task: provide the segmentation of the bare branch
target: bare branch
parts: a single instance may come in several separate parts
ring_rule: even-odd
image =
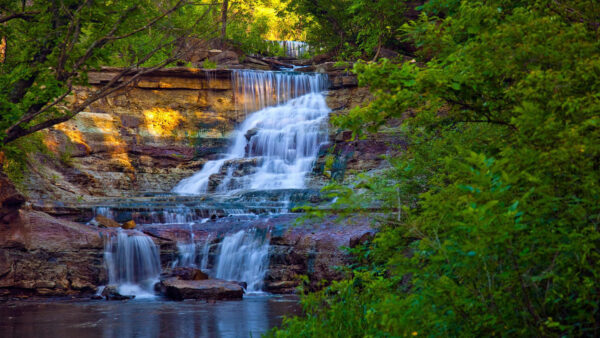
[[[183,41],[184,36],[178,36],[178,37],[160,44],[151,51],[147,53],[135,63],[125,68],[111,79],[111,80],[92,94],[83,102],[78,104],[63,115],[59,117],[49,119],[24,129],[24,125],[30,122],[34,119],[62,102],[68,95],[72,93],[72,78],[67,83],[67,91],[55,99],[50,103],[42,106],[38,105],[31,106],[29,110],[19,121],[6,130],[6,136],[0,143],[6,144],[18,138],[69,120],[93,103],[129,85],[144,75],[162,68],[178,59],[181,55],[187,51],[187,48],[176,49],[173,55],[153,66],[148,68],[138,68],[159,51],[168,45],[175,45],[179,42]],[[107,35],[93,43],[96,49],[107,43],[119,27],[119,23],[115,23]],[[91,55],[88,51],[77,62],[72,72],[67,73],[65,78],[70,78],[76,75],[78,70]],[[72,46],[76,43],[78,31],[77,23],[73,23],[73,29],[71,42],[63,46],[63,50],[73,48]],[[173,7],[159,17],[163,17],[174,11],[179,6],[185,2],[181,0]],[[207,9],[202,16],[195,21],[194,26],[207,16],[209,11]],[[153,19],[142,28],[144,29],[148,28],[157,21]],[[216,30],[204,33],[206,34],[214,34]],[[125,17],[129,14],[125,13],[121,17]],[[134,8],[130,8],[128,11],[134,10]],[[68,35],[64,41],[67,41]]]
[[[20,19],[29,20],[31,19],[41,12],[37,11],[31,11],[29,12],[24,12],[16,13],[4,16],[5,17],[0,17],[0,23],[8,22],[9,21],[15,19]]]
[[[57,98],[51,103],[38,110],[33,105],[30,109],[25,115],[4,132],[8,135],[14,131],[12,130],[18,129],[22,125],[29,122],[38,116],[47,111],[59,103],[65,98],[72,92],[72,85],[69,83],[67,91],[62,95]]]

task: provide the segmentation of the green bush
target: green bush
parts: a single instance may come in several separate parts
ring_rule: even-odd
[[[353,213],[371,202],[389,211],[387,221],[374,241],[355,251],[357,261],[352,277],[302,299],[306,317],[286,319],[283,328],[268,333],[273,336],[595,336],[599,334],[600,256],[600,141],[600,33],[593,23],[600,15],[600,9],[591,1],[563,1],[559,7],[552,1],[435,1],[435,5],[444,18],[423,15],[419,21],[404,29],[420,48],[424,68],[411,63],[399,65],[386,61],[376,64],[358,64],[355,68],[363,85],[368,85],[376,98],[371,104],[334,120],[340,126],[354,130],[356,136],[376,131],[391,118],[405,117],[402,132],[410,144],[400,157],[389,159],[393,167],[384,174],[371,177],[364,175],[348,187],[332,186],[327,190],[341,192],[336,205]]]
[[[1,168],[14,185],[21,190],[24,190],[24,182],[29,171],[28,162],[28,158],[29,154],[41,153],[48,154],[48,150],[43,142],[43,137],[39,132],[19,139],[1,148],[0,149],[4,154],[5,158]]]

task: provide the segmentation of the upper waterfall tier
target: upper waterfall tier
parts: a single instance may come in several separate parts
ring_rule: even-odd
[[[278,105],[288,101],[293,98],[310,93],[318,93],[327,89],[329,85],[327,75],[314,73],[283,72],[267,71],[243,70],[232,70],[232,82],[236,104],[243,106],[245,112],[248,113],[274,105]]]
[[[221,159],[207,162],[201,170],[192,176],[183,180],[172,190],[176,193],[185,194],[200,194],[210,192],[225,193],[247,189],[297,189],[304,188],[305,175],[311,170],[321,145],[327,142],[327,117],[330,111],[322,94],[318,93],[311,93],[289,101],[283,105],[266,108],[250,115],[238,129],[234,141],[227,154]]]
[[[237,129],[231,146],[221,159],[207,162],[200,171],[178,183],[173,192],[181,194],[202,194],[211,192],[228,193],[241,190],[272,189],[303,189],[306,174],[311,171],[321,145],[327,142],[327,118],[330,111],[321,92],[327,88],[327,76],[320,74],[308,74],[289,72],[270,72],[241,70],[232,72],[236,101],[240,99],[249,112],[258,107],[262,109],[249,115]]]

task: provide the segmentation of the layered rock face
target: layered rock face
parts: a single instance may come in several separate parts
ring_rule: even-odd
[[[72,206],[111,199],[167,192],[180,180],[193,174],[205,163],[224,151],[231,131],[245,119],[245,113],[236,102],[231,80],[231,72],[227,70],[168,69],[145,76],[133,85],[115,93],[95,104],[72,120],[57,126],[44,134],[44,141],[53,155],[35,155],[32,173],[25,184],[31,205],[4,178],[0,176],[0,295],[58,295],[85,294],[108,282],[103,260],[103,233],[110,231],[66,220],[81,217],[81,209]],[[369,237],[373,230],[366,226],[341,227],[328,222],[290,229],[278,226],[291,224],[296,215],[288,219],[261,225],[274,229],[271,241],[269,270],[265,282],[265,290],[276,293],[292,292],[300,282],[299,275],[308,275],[311,288],[317,288],[321,279],[332,280],[343,276],[335,267],[348,263],[348,256],[339,246],[351,246]],[[326,156],[333,156],[344,162],[344,171],[379,168],[386,165],[379,155],[396,150],[397,141],[382,137],[350,142],[350,134],[330,128],[331,145],[323,151],[312,178],[312,184],[317,187],[337,174],[330,168],[325,168]],[[357,105],[369,100],[368,90],[355,87],[355,80],[345,72],[336,70],[331,79],[334,88],[328,94],[328,104],[335,114],[342,114]],[[147,226],[137,227],[150,236],[160,248],[162,265],[165,269],[177,256],[176,242],[187,239],[186,229],[153,229]],[[89,76],[92,88],[79,88],[73,100],[84,100],[90,91],[106,82],[115,70],[107,69]],[[227,229],[218,229],[220,222],[212,221],[214,225],[206,223],[204,230],[196,234],[199,239],[211,232],[217,235],[211,248],[213,255]],[[62,219],[54,218],[38,210],[45,210]],[[253,166],[238,166],[244,170],[251,170]],[[91,213],[82,218],[89,221]]]
[[[319,226],[297,227],[276,234],[271,238],[269,270],[266,277],[265,290],[274,293],[293,293],[296,287],[300,285],[300,275],[308,276],[308,289],[313,290],[321,289],[323,280],[328,282],[338,280],[344,277],[343,267],[350,263],[350,256],[343,248],[353,247],[372,238],[374,234],[374,230],[368,226],[353,225],[349,224],[343,225],[336,224],[331,220],[323,220]],[[361,220],[360,223],[367,224],[367,220]]]
[[[226,149],[230,134],[246,117],[242,103],[249,99],[236,95],[232,86],[232,71],[223,69],[210,70],[187,68],[170,68],[145,75],[133,84],[91,105],[88,110],[77,115],[74,119],[54,127],[44,134],[44,142],[54,156],[38,154],[27,183],[27,193],[35,205],[61,206],[49,201],[76,202],[92,200],[96,197],[124,197],[148,193],[168,192],[183,178],[188,177],[201,168],[206,161],[212,159]],[[356,89],[356,78],[347,72],[332,69],[330,79],[333,88],[329,95],[339,113],[369,97],[364,92]],[[78,88],[72,99],[79,102],[86,99],[89,93],[105,83],[115,75],[116,69],[107,69],[89,75],[90,88]]]
[[[22,204],[14,204],[15,200],[23,199],[14,194],[5,194],[14,190],[5,177],[0,176],[1,195],[0,200],[2,207],[0,214],[0,296],[18,296],[41,295],[64,296],[92,292],[107,279],[102,258],[103,242],[97,230],[85,225],[56,219],[44,213],[30,210]]]
[[[230,71],[203,71],[191,69],[169,69],[142,78],[132,86],[125,88],[90,106],[88,111],[80,113],[74,119],[56,126],[45,135],[45,144],[61,161],[55,164],[41,155],[39,160],[47,165],[36,168],[28,185],[28,194],[36,200],[55,200],[66,201],[93,196],[122,196],[137,195],[141,192],[167,192],[180,180],[192,174],[216,154],[222,152],[227,143],[227,137],[234,127],[244,119],[245,115],[233,102]],[[115,74],[110,68],[102,72],[90,74],[91,88],[80,88],[74,97],[76,101],[84,100],[90,91],[103,84]]]

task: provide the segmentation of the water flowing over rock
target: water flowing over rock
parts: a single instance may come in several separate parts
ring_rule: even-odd
[[[324,74],[310,73],[300,73],[288,71],[266,71],[244,70],[232,70],[232,85],[234,89],[234,97],[236,104],[242,105],[246,114],[269,106],[279,105],[286,102],[294,98],[310,93],[319,93],[327,89],[329,85],[328,77]]]
[[[110,235],[106,242],[105,253],[105,261],[109,276],[109,284],[118,286],[119,293],[123,295],[132,295],[145,296],[153,294],[153,286],[158,280],[161,270],[160,259],[158,249],[150,237],[138,232],[130,233],[124,231],[120,231],[115,235]]]
[[[227,153],[220,159],[207,162],[199,172],[179,182],[172,191],[181,194],[202,194],[215,191],[223,193],[243,189],[270,189],[303,188],[305,174],[309,172],[316,158],[320,146],[327,141],[326,120],[330,111],[321,92],[328,87],[327,76],[322,74],[308,74],[289,72],[273,72],[242,70],[235,70],[231,73],[235,100],[238,105],[243,105],[246,112],[260,110],[252,114],[241,124]],[[238,170],[241,165],[247,167],[248,162],[240,163],[241,159],[257,158],[255,170]],[[221,174],[222,167],[227,170]]]
[[[268,266],[269,240],[267,230],[252,229],[247,231],[242,230],[232,235],[225,237],[221,244],[216,269],[216,277],[227,280],[246,282],[248,292],[256,292],[262,290],[264,279]]]
[[[278,41],[279,45],[284,49],[286,56],[293,58],[300,58],[309,51],[309,46],[306,42],[300,41],[292,41],[287,40],[283,41]]]
[[[282,105],[263,109],[250,115],[239,128],[234,141],[224,158],[206,163],[202,170],[190,177],[181,181],[172,191],[182,194],[200,194],[214,191],[224,193],[244,189],[303,189],[306,174],[310,172],[318,154],[319,148],[328,141],[327,131],[327,118],[330,111],[321,93],[310,93],[292,100]],[[256,170],[242,170],[241,176],[238,172],[239,166],[248,164],[238,161],[245,158],[259,158]],[[224,166],[227,170],[218,184],[210,184],[211,176],[218,174]],[[244,176],[244,171],[249,174]]]
[[[54,168],[48,173],[61,172],[68,182],[61,179],[59,191],[70,191],[73,196],[92,194],[94,198],[72,201],[48,193],[47,186],[38,185],[40,192],[31,203],[36,210],[49,212],[62,219],[55,219],[38,211],[18,210],[3,185],[0,224],[7,224],[0,232],[6,235],[0,239],[0,296],[24,293],[31,295],[68,295],[93,293],[99,285],[113,286],[118,295],[154,296],[152,285],[160,277],[167,279],[173,268],[200,269],[212,278],[219,278],[242,284],[249,292],[291,293],[298,284],[298,275],[306,275],[316,289],[320,280],[340,278],[333,266],[345,264],[347,255],[338,247],[352,245],[348,238],[362,236],[364,230],[326,228],[316,231],[317,225],[312,223],[307,230],[293,229],[283,234],[296,217],[290,210],[306,203],[316,206],[326,202],[317,190],[320,184],[318,171],[324,158],[326,144],[338,145],[338,139],[328,132],[327,119],[332,107],[336,112],[353,107],[348,102],[362,98],[351,91],[328,93],[327,101],[322,92],[335,83],[335,76],[329,81],[325,74],[236,70],[191,71],[169,70],[143,79],[125,93],[115,94],[75,120],[67,127],[53,131],[57,145],[63,144],[66,137],[85,148],[75,148],[72,167]],[[181,285],[181,289],[220,290],[215,284]],[[116,229],[120,224],[131,221],[138,231]],[[102,228],[101,215],[112,221],[113,227]],[[179,194],[167,193],[179,180]],[[188,143],[187,135],[192,135],[195,144]],[[117,160],[128,166],[113,166]],[[95,179],[86,181],[85,174]],[[97,78],[93,84],[103,84]],[[120,178],[127,177],[127,184]]]

